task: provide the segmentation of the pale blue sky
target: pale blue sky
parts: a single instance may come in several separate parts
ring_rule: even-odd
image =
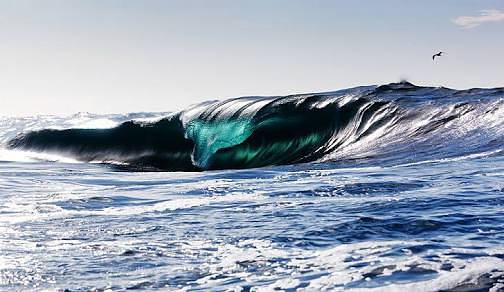
[[[350,0],[346,1],[284,0],[153,1],[71,0],[49,1],[0,0],[0,115],[69,114],[81,111],[116,113],[138,111],[171,111],[205,100],[247,95],[271,95],[334,90],[354,86],[389,83],[405,78],[417,84],[460,88],[504,86],[504,1],[500,0]],[[447,55],[433,62],[430,55],[440,50],[447,51]]]

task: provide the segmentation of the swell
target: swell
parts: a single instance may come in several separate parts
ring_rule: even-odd
[[[459,91],[445,88],[421,87],[404,82],[373,87],[363,87],[328,93],[297,95],[278,97],[249,97],[232,99],[220,102],[211,102],[195,106],[154,123],[126,122],[117,127],[109,129],[91,129],[41,130],[21,134],[7,143],[9,148],[65,154],[83,161],[120,162],[140,170],[196,171],[200,170],[246,168],[299,163],[323,160],[339,160],[371,159],[375,162],[397,161],[402,162],[423,158],[433,158],[458,154],[501,145],[504,114],[502,108],[503,88]],[[464,149],[451,146],[447,141],[466,144]]]

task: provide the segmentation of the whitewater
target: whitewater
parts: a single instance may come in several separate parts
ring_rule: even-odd
[[[331,92],[262,97],[246,97],[204,102],[178,112],[111,114],[81,113],[69,116],[0,117],[0,290],[119,291],[128,289],[182,291],[318,291],[322,290],[389,291],[504,291],[504,88],[458,90],[441,87],[424,87],[403,82],[377,86],[364,86]]]

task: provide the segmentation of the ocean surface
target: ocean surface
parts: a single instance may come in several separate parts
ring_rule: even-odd
[[[244,97],[195,105],[181,112],[117,114],[103,115],[84,113],[68,116],[0,117],[0,290],[109,291],[136,290],[201,291],[318,291],[322,290],[391,291],[504,291],[504,88],[459,90],[418,86],[404,82],[378,86],[367,86],[331,92],[273,97]]]

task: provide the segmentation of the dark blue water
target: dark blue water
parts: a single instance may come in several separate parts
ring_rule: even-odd
[[[271,157],[251,146],[291,147],[285,164],[238,170],[228,169],[200,171],[145,171],[127,164],[133,154],[111,155],[118,160],[81,162],[90,148],[58,147],[0,150],[0,232],[0,290],[156,290],[301,290],[311,291],[327,289],[438,291],[501,291],[504,287],[504,95],[503,89],[458,91],[440,88],[421,88],[399,83],[388,87],[366,87],[327,94],[298,111],[276,110],[277,114],[290,121],[310,108],[323,108],[336,102],[339,109],[350,102],[365,97],[344,126],[333,127],[328,137],[322,129],[323,117],[316,121],[319,127],[302,135],[287,135],[297,143],[256,143],[272,131],[269,111],[258,118],[259,109],[250,110],[238,126],[228,114],[216,131],[214,121],[193,113],[191,130],[213,138],[194,142],[193,162],[197,167],[221,168],[224,156],[233,167],[255,165],[258,158]],[[169,114],[142,114],[97,116],[89,114],[61,117],[4,118],[0,120],[1,139],[5,146],[20,133],[49,128],[107,128],[132,119],[154,122]],[[238,160],[244,149],[260,153],[247,160]],[[222,138],[225,132],[243,133],[237,140]],[[318,155],[305,155],[308,148]],[[285,128],[296,124],[282,123]]]

